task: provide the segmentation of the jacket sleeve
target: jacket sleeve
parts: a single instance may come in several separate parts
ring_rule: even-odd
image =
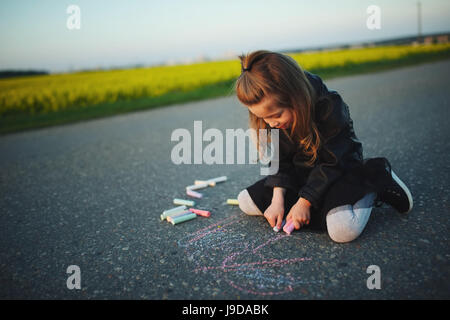
[[[268,187],[282,187],[288,189],[295,189],[295,185],[293,180],[295,177],[295,168],[292,159],[293,156],[292,149],[284,133],[280,129],[279,152],[279,169],[277,173],[272,175],[267,176],[266,180],[264,185]]]
[[[331,114],[325,119],[316,122],[322,137],[322,145],[318,152],[318,157],[314,166],[310,172],[305,184],[299,191],[298,196],[307,199],[315,209],[320,208],[321,200],[330,186],[339,178],[344,174],[345,170],[350,164],[349,162],[355,159],[362,161],[362,145],[357,139],[353,129],[353,123],[351,119],[347,105],[336,91],[329,91],[325,88],[333,102]]]
[[[293,165],[285,162],[280,161],[279,165],[279,169],[277,173],[272,175],[267,176],[266,180],[264,185],[268,187],[282,187],[288,189],[294,189],[292,178],[295,173],[294,170],[295,169]]]

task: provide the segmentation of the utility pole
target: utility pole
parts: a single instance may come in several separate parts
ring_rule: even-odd
[[[422,35],[422,30],[421,13],[421,4],[420,0],[417,4],[418,12],[418,17],[417,15],[418,23],[418,33],[417,40],[420,44],[420,39]]]

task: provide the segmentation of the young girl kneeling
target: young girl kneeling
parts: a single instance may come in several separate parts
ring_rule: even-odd
[[[327,230],[331,239],[337,242],[348,242],[357,238],[363,230],[369,218],[373,206],[378,206],[384,202],[403,214],[412,210],[413,202],[410,191],[391,169],[390,163],[385,157],[363,159],[362,144],[356,137],[347,105],[336,91],[328,89],[319,76],[304,70],[289,56],[274,52],[261,50],[240,57],[242,68],[242,73],[236,82],[235,87],[238,99],[248,108],[250,127],[256,130],[263,129],[279,129],[279,169],[277,173],[264,178],[240,192],[238,199],[241,210],[249,215],[263,215],[271,226],[281,229],[284,217],[287,223],[293,223],[295,230],[303,227]]]

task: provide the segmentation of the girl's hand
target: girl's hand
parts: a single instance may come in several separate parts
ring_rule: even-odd
[[[281,228],[282,222],[284,214],[284,203],[283,203],[279,201],[272,201],[271,205],[265,210],[264,215],[264,216],[272,227],[277,226],[280,230]]]
[[[310,207],[311,205],[309,201],[303,198],[300,198],[297,202],[291,209],[289,213],[286,218],[286,223],[287,225],[288,221],[292,220],[295,230],[300,229],[304,224],[308,225],[310,221]]]
[[[277,226],[278,229],[281,229],[282,222],[284,214],[284,196],[286,192],[286,189],[279,187],[274,187],[273,192],[273,196],[271,204],[264,212],[264,216],[272,227]]]

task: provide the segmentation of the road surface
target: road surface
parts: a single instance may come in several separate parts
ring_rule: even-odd
[[[355,241],[345,244],[334,243],[327,234],[301,230],[287,236],[282,233],[274,233],[263,217],[246,217],[237,206],[226,205],[226,199],[235,198],[240,190],[261,178],[258,164],[205,164],[175,165],[171,159],[171,152],[176,143],[171,141],[171,133],[179,127],[193,132],[194,120],[202,120],[203,129],[216,128],[225,135],[225,129],[247,128],[247,112],[234,97],[226,97],[79,123],[0,136],[0,298],[17,299],[403,299],[416,298],[421,299],[450,298],[449,237],[450,151],[449,106],[450,60],[376,73],[339,78],[325,81],[328,87],[338,91],[350,107],[356,133],[363,144],[365,157],[383,156],[389,159],[396,173],[407,183],[414,197],[414,209],[407,215],[402,215],[389,208],[375,208],[363,233]],[[172,207],[173,198],[185,198],[185,187],[198,179],[205,179],[225,175],[229,181],[201,191],[205,197],[197,201],[200,207],[212,210],[211,218],[199,218],[176,226],[160,220],[161,211]],[[80,268],[80,289],[67,289],[67,279],[73,275],[66,270],[71,264]],[[380,289],[369,289],[367,283],[374,283],[371,265],[379,267]]]

